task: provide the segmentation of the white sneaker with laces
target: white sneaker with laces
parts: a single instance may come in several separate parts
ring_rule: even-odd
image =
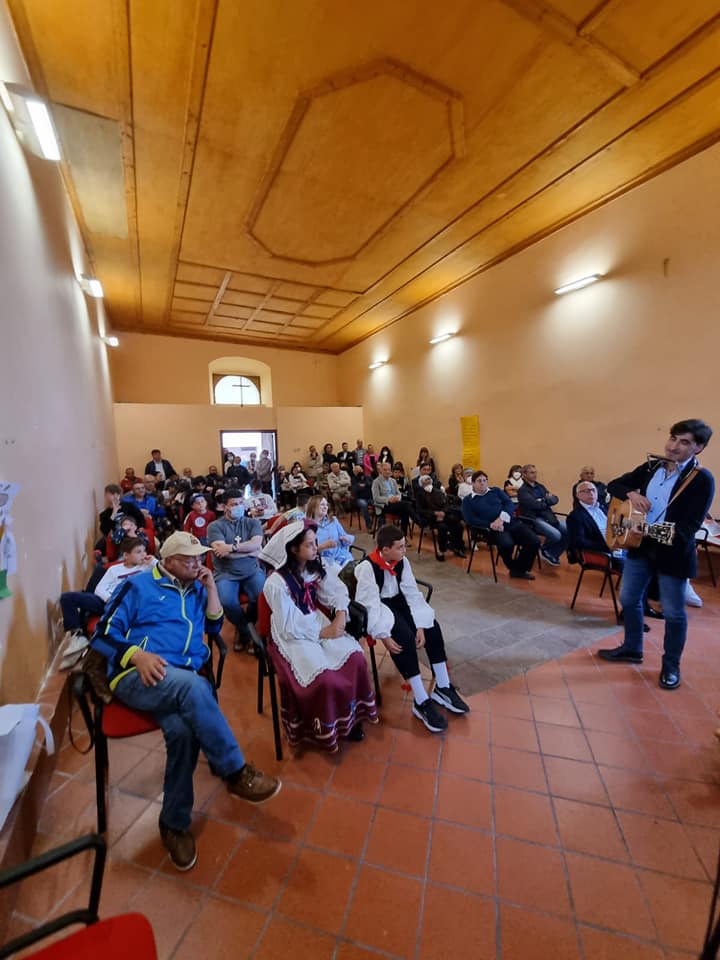
[[[693,607],[703,607],[703,602],[692,586],[690,581],[687,581],[686,586],[685,599],[686,605]]]

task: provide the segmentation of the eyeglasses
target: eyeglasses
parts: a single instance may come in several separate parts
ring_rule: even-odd
[[[174,557],[168,558],[180,563],[187,567],[198,566],[202,566],[202,557],[188,557],[176,555]]]

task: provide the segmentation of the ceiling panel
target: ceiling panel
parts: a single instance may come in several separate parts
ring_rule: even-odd
[[[109,0],[105,3],[8,0],[36,87],[56,105],[70,193],[115,328],[261,342],[337,352],[627,189],[720,139],[720,0],[447,0],[441,5],[402,0],[351,5],[315,0],[175,0]]]

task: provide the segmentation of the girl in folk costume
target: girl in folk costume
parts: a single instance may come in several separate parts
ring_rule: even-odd
[[[362,647],[344,630],[349,602],[348,591],[333,572],[324,570],[317,551],[316,524],[308,520],[292,522],[275,534],[261,552],[260,559],[276,569],[266,580],[263,592],[271,610],[271,631],[274,650],[273,662],[280,678],[282,722],[288,742],[292,747],[307,739],[330,752],[336,751],[342,738],[357,741],[364,739],[363,722],[378,722],[375,700]],[[330,609],[332,620],[319,608],[320,604]]]

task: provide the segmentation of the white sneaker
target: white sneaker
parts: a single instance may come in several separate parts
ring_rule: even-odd
[[[63,640],[67,645],[63,652],[65,657],[82,652],[90,643],[89,639],[79,630],[67,631],[64,636]]]
[[[689,581],[688,581],[686,585],[685,600],[687,605],[693,607],[703,607],[703,601],[694,589]]]

